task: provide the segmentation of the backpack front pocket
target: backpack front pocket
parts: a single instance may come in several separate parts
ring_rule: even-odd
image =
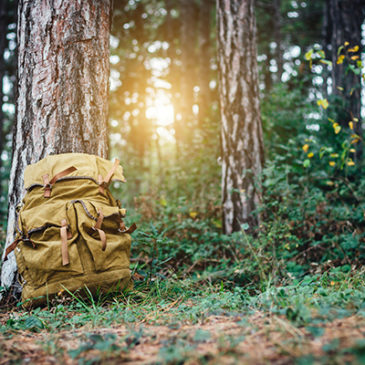
[[[78,229],[84,240],[91,254],[95,266],[95,270],[100,272],[117,269],[129,269],[129,261],[131,242],[131,236],[126,233],[122,233],[120,227],[121,219],[124,215],[125,211],[119,208],[88,201],[78,201],[74,203],[77,216],[78,225]]]
[[[49,213],[53,210],[48,210],[48,215],[36,212],[31,209],[20,213],[19,220],[19,234],[22,238],[19,243],[15,251],[20,273],[31,286],[35,287],[62,280],[66,277],[82,274],[83,269],[77,247],[77,242],[78,233],[76,229],[70,228],[67,224],[70,220],[67,214],[64,204],[62,209],[55,210],[53,215]],[[43,225],[37,226],[42,221]],[[67,260],[64,259],[67,254]],[[65,221],[67,223],[62,226]]]

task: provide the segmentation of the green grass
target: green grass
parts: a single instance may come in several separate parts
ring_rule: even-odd
[[[203,283],[195,278],[162,280],[157,278],[152,281],[136,282],[134,290],[120,294],[101,295],[87,298],[79,298],[76,293],[73,298],[61,297],[54,300],[48,308],[37,308],[27,311],[20,308],[10,311],[8,320],[1,324],[0,331],[4,333],[13,333],[19,330],[56,332],[63,329],[73,329],[85,326],[92,328],[102,326],[106,327],[118,324],[138,323],[145,320],[149,323],[167,324],[173,321],[196,323],[213,314],[246,316],[256,311],[271,313],[285,316],[296,325],[305,325],[320,321],[329,321],[339,317],[357,314],[365,317],[365,280],[364,271],[356,274],[329,274],[304,277],[304,280],[293,280],[289,286],[271,286],[269,282],[265,291],[252,295],[245,289],[238,286],[231,290],[225,288],[224,281],[214,284],[207,282]]]

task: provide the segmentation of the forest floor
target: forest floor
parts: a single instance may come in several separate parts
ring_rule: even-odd
[[[285,317],[258,312],[248,317],[213,315],[206,317],[201,323],[176,325],[139,323],[135,324],[132,329],[128,326],[101,327],[91,328],[87,326],[72,330],[64,330],[54,334],[43,331],[36,333],[21,331],[10,336],[1,336],[1,357],[0,364],[16,363],[59,364],[95,363],[168,364],[287,364],[296,363],[300,364],[323,363],[365,363],[365,344],[362,339],[365,335],[365,318],[354,316],[338,319],[315,328],[322,333],[320,337],[316,337],[305,328],[293,326]]]
[[[281,287],[269,287],[253,295],[237,287],[227,291],[222,285],[198,284],[192,280],[157,280],[118,297],[91,298],[87,299],[60,297],[46,307],[24,310],[19,307],[11,309],[2,309],[0,315],[0,364],[32,363],[43,364],[111,364],[115,363],[152,364],[339,364],[347,363],[365,364],[365,288],[363,276],[330,283],[319,277],[313,277]]]

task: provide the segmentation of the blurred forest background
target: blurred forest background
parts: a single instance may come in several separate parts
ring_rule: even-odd
[[[130,219],[139,222],[140,229],[135,235],[132,263],[135,271],[142,278],[152,274],[165,278],[179,272],[184,275],[201,272],[213,279],[229,278],[227,285],[238,283],[251,288],[269,281],[289,280],[311,273],[339,272],[350,273],[363,265],[365,257],[364,211],[365,207],[361,121],[361,95],[364,96],[363,37],[364,6],[361,1],[352,1],[352,12],[343,13],[329,0],[256,0],[257,40],[262,119],[264,132],[265,166],[263,173],[263,204],[259,209],[262,219],[259,227],[243,226],[241,231],[229,236],[222,234],[221,187],[220,115],[218,97],[215,1],[209,0],[115,0],[114,5],[110,65],[109,134],[110,158],[118,157],[125,169],[128,184],[113,187],[133,213]],[[12,130],[15,112],[16,72],[16,0],[1,1],[0,18],[0,79],[3,85],[0,89],[1,208],[1,222],[4,232],[6,225],[8,179],[11,160]]]

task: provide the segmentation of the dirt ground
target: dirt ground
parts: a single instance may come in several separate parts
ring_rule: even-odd
[[[257,312],[248,318],[220,316],[208,316],[202,323],[177,325],[175,321],[169,325],[148,324],[148,320],[131,326],[122,326],[107,328],[82,328],[54,333],[43,331],[36,333],[25,331],[7,332],[0,337],[0,365],[13,363],[36,364],[117,364],[121,363],[132,364],[245,364],[339,363],[365,363],[365,345],[358,342],[365,338],[365,318],[354,316],[335,320],[331,323],[319,324],[315,329],[320,335],[314,335],[305,328],[295,327],[284,317]]]

